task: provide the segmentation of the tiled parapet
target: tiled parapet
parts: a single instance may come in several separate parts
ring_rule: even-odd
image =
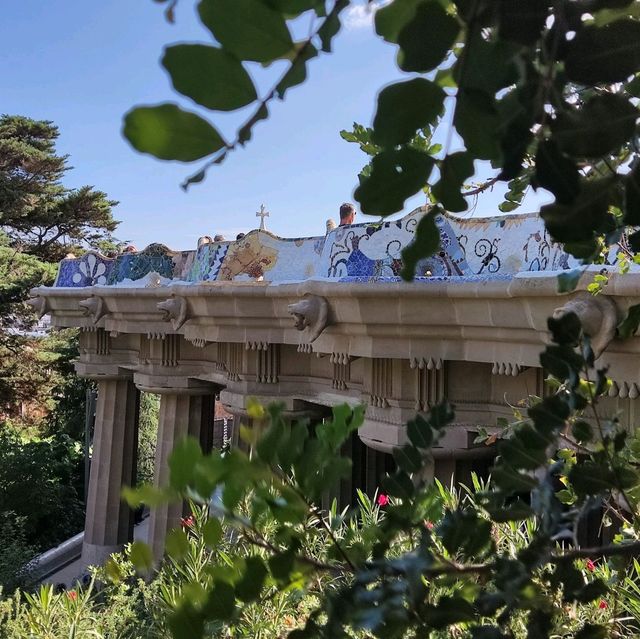
[[[428,208],[422,207],[397,220],[337,227],[324,236],[286,239],[258,229],[250,232],[240,240],[202,243],[195,251],[173,251],[160,244],[153,244],[140,252],[122,254],[112,259],[95,253],[61,261],[56,287],[81,287],[99,285],[132,285],[153,273],[160,285],[171,283],[202,283],[218,281],[261,281],[279,283],[319,279],[342,281],[392,281],[400,276],[402,250],[414,240],[416,227]],[[551,241],[540,218],[533,214],[462,218],[440,214],[436,219],[441,238],[440,251],[417,266],[417,278],[481,278],[501,276],[510,277],[518,273],[564,270],[576,266],[576,261],[563,251],[561,246]],[[610,261],[614,263],[618,252],[625,250],[624,239],[611,250]]]

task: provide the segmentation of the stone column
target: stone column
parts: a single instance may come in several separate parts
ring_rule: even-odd
[[[169,471],[168,460],[175,445],[181,438],[190,435],[200,440],[203,449],[210,448],[214,413],[214,396],[212,390],[196,389],[155,389],[161,395],[155,465],[154,486],[167,486],[169,482]],[[181,518],[185,513],[184,503],[173,503],[160,506],[151,510],[149,525],[149,543],[157,561],[163,556],[166,535],[168,531],[179,526]]]
[[[87,501],[82,561],[84,565],[102,565],[111,553],[120,551],[133,537],[134,513],[121,498],[122,487],[135,485],[138,437],[139,392],[129,377],[98,378],[97,384],[98,388],[93,446]]]

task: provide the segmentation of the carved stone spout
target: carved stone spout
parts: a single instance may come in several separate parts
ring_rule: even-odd
[[[315,341],[328,324],[328,303],[324,297],[313,295],[306,295],[302,300],[288,305],[289,313],[293,315],[295,320],[295,327],[300,331],[308,330],[308,343]]]
[[[26,301],[27,304],[33,308],[39,318],[42,318],[48,311],[48,306],[46,298],[41,296],[36,296],[38,297],[31,298]]]
[[[93,296],[83,300],[78,303],[83,312],[84,316],[88,317],[92,317],[94,325],[106,314],[106,310],[104,302],[101,297]]]
[[[602,294],[595,296],[586,292],[581,292],[563,306],[554,311],[553,316],[556,320],[570,312],[575,313],[581,322],[584,334],[590,338],[594,356],[598,358],[614,338],[618,321],[618,312],[615,302],[610,298]]]
[[[175,296],[157,304],[157,309],[163,312],[163,321],[170,321],[174,330],[178,330],[183,325],[187,319],[187,302],[185,298],[180,296]]]

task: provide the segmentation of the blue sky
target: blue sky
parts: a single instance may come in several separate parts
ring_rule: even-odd
[[[210,171],[206,181],[183,193],[178,184],[198,168],[198,164],[166,163],[135,152],[121,136],[122,115],[134,105],[173,101],[198,112],[197,106],[174,92],[167,75],[158,62],[164,45],[181,41],[211,42],[208,31],[197,22],[193,0],[179,0],[175,26],[165,22],[161,6],[149,0],[66,0],[55,2],[36,0],[4,1],[0,28],[0,112],[54,121],[60,127],[59,151],[70,155],[73,168],[65,180],[69,186],[92,184],[120,202],[114,216],[122,221],[116,236],[142,247],[155,240],[176,248],[191,248],[199,236],[223,233],[229,237],[257,226],[256,211],[263,202],[271,213],[266,226],[275,233],[288,237],[323,234],[327,217],[336,219],[339,203],[350,200],[365,158],[358,148],[341,140],[338,132],[356,122],[371,124],[378,89],[402,76],[395,65],[395,48],[376,38],[364,5],[346,14],[346,26],[335,40],[335,52],[310,62],[308,83],[289,91],[285,101],[273,105],[270,118],[257,126],[251,144],[228,157],[226,163]],[[247,112],[210,115],[215,125],[230,139]],[[249,70],[258,87],[266,91],[279,67],[266,70],[254,64]],[[501,185],[497,192],[481,200],[475,214],[496,214],[499,195],[506,190]],[[424,201],[419,195],[406,203],[407,212]]]

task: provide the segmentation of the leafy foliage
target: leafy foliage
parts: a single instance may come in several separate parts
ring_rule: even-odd
[[[353,632],[382,638],[445,632],[475,637],[549,637],[555,627],[571,628],[573,636],[608,636],[607,625],[595,616],[568,622],[558,611],[559,604],[591,606],[609,597],[611,580],[588,578],[583,569],[584,558],[601,557],[611,571],[624,576],[627,558],[638,552],[638,464],[640,445],[624,426],[599,414],[598,400],[609,391],[604,369],[593,372],[593,352],[576,315],[570,313],[548,321],[552,342],[541,355],[541,364],[552,377],[555,392],[531,401],[527,412],[500,439],[490,486],[477,484],[471,499],[453,499],[429,479],[427,455],[455,415],[446,401],[408,423],[406,443],[393,453],[398,468],[383,481],[385,516],[353,532],[337,534],[333,524],[316,506],[323,493],[348,472],[351,461],[337,456],[343,442],[362,422],[363,410],[336,406],[332,421],[317,426],[313,434],[306,423],[291,424],[282,418],[279,406],[249,406],[253,418],[267,420],[257,433],[243,427],[242,432],[252,449],[250,456],[235,449],[226,454],[202,455],[196,440],[185,439],[172,454],[169,490],[148,488],[126,492],[130,502],[173,500],[178,493],[192,498],[204,509],[212,508],[231,530],[226,534],[260,553],[259,558],[234,559],[227,568],[217,568],[201,594],[178,602],[168,621],[174,637],[202,636],[209,623],[237,624],[246,603],[263,600],[274,586],[281,590],[307,589],[320,576],[332,576],[335,586],[324,592],[303,626],[289,634],[293,638],[346,636]],[[612,545],[593,548],[579,548],[580,521],[601,505],[623,524]],[[179,532],[168,548],[173,562],[188,554],[188,538]],[[311,550],[319,529],[326,533],[330,546],[325,555]],[[520,538],[517,550],[500,540],[506,529]],[[214,548],[222,541],[218,524],[210,538]],[[139,569],[148,570],[148,559],[139,553]],[[266,533],[268,524],[276,527],[272,536]]]

